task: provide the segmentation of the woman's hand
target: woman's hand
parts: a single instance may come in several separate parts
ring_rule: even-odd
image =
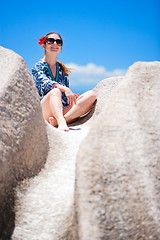
[[[74,105],[72,104],[76,104],[76,97],[74,93],[68,88],[66,88],[65,93],[65,94],[67,98],[68,104],[72,106]]]
[[[73,93],[68,87],[61,85],[56,88],[60,89],[63,93],[64,91],[67,98],[68,104],[70,104],[72,107],[74,103],[75,105],[76,103],[76,99],[81,95]]]

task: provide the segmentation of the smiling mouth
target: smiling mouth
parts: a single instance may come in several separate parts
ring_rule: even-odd
[[[53,47],[50,49],[54,50],[58,50],[58,48],[53,48]]]

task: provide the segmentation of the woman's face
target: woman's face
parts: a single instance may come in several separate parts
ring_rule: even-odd
[[[45,42],[47,43],[45,44],[43,44],[43,48],[45,49],[47,55],[48,54],[56,54],[56,55],[60,52],[62,48],[61,45],[57,44],[57,42],[55,41],[54,42],[53,44],[53,38],[54,40],[57,40],[57,39],[61,40],[59,36],[56,34],[50,34],[47,38],[49,39],[47,40],[51,39],[52,41]]]

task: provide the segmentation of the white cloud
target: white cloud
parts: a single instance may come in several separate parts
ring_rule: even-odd
[[[93,63],[89,63],[86,65],[82,66],[78,65],[75,63],[67,63],[66,66],[72,68],[72,70],[70,76],[70,86],[86,85],[95,86],[99,82],[104,79],[107,78],[114,76],[121,76],[125,75],[126,71],[127,70],[121,69],[116,69],[112,71],[108,71],[104,66],[98,66]]]

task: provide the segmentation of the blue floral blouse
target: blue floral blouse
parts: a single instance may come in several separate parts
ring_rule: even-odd
[[[41,101],[43,98],[49,91],[58,86],[61,85],[68,87],[69,87],[69,79],[67,73],[65,76],[63,73],[58,62],[56,63],[57,65],[56,78],[54,78],[48,63],[42,60],[40,60],[32,69],[32,73],[33,79],[35,83],[38,90],[39,95]],[[68,105],[67,99],[64,92],[62,92],[62,99],[63,107],[64,107]]]

